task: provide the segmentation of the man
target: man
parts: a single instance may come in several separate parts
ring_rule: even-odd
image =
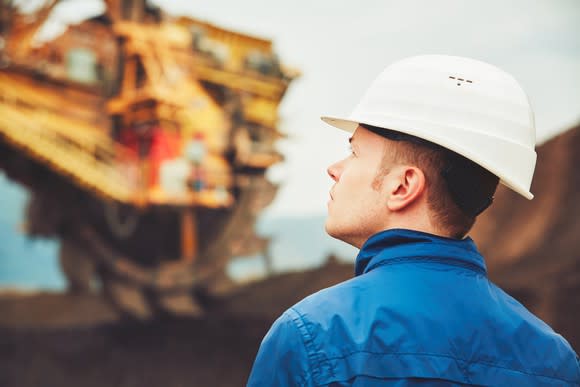
[[[478,215],[490,205],[499,181],[530,200],[533,196],[529,191],[535,163],[535,131],[532,111],[525,93],[511,76],[491,65],[465,58],[442,56],[419,56],[392,64],[375,80],[348,119],[322,117],[329,124],[354,133],[350,139],[353,154],[329,167],[328,172],[335,183],[331,189],[326,229],[329,234],[360,249],[355,266],[355,278],[312,295],[286,311],[274,324],[262,342],[247,385],[256,386],[580,386],[580,368],[575,353],[563,338],[488,280],[484,261],[471,238],[465,237]]]

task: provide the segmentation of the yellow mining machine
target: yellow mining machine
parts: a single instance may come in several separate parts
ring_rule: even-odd
[[[106,12],[69,28],[60,36],[38,45],[34,39],[58,2],[52,0],[32,14],[21,14],[11,1],[0,4],[0,168],[12,179],[26,186],[30,192],[26,223],[30,236],[57,237],[60,242],[60,263],[72,292],[99,288],[120,310],[130,316],[146,319],[165,313],[191,315],[201,313],[195,294],[218,291],[225,284],[224,270],[231,257],[263,252],[269,242],[255,235],[253,227],[258,213],[272,200],[277,189],[264,176],[266,169],[282,159],[273,146],[278,138],[278,106],[296,72],[279,64],[270,41],[227,30],[192,18],[171,18],[144,0],[105,0]]]

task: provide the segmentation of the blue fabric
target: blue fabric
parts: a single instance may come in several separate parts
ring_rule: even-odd
[[[580,369],[577,357],[566,340],[487,279],[485,262],[471,239],[454,240],[414,231],[397,229],[384,231],[371,237],[362,248],[356,260],[355,278],[313,294],[286,311],[273,325],[263,340],[248,382],[248,386],[472,386],[580,386]]]

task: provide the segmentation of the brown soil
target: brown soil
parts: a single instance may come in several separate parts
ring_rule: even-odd
[[[148,324],[124,323],[107,324],[89,327],[45,328],[0,328],[0,385],[8,387],[47,386],[63,387],[70,386],[98,387],[103,386],[143,387],[150,386],[239,386],[244,385],[261,338],[269,325],[269,321],[234,318],[215,317],[210,319],[165,321]]]
[[[124,321],[99,297],[90,295],[76,296],[62,294],[0,295],[0,387],[59,386],[113,387],[200,386],[244,386],[254,358],[262,338],[273,321],[282,311],[310,293],[352,276],[352,265],[330,264],[323,268],[302,273],[289,273],[241,288],[224,299],[213,301],[204,318],[194,319],[164,320],[147,323]]]

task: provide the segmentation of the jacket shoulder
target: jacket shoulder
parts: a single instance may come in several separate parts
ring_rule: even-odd
[[[306,297],[288,309],[292,310],[306,318],[311,319],[323,319],[328,318],[329,314],[346,313],[353,310],[348,308],[349,304],[359,299],[362,295],[366,293],[372,285],[367,280],[366,276],[359,276],[320,290]]]
[[[437,378],[443,375],[458,383],[483,382],[494,379],[506,384],[549,385],[556,386],[577,385],[580,377],[577,359],[568,343],[518,302],[484,278],[457,276],[455,271],[435,272],[428,270],[422,274],[414,270],[410,277],[407,268],[401,267],[394,271],[381,273],[377,270],[322,290],[299,302],[290,309],[304,342],[308,343],[307,354],[312,361],[310,367],[320,370],[317,380],[322,383],[328,380],[346,380],[363,371],[356,366],[364,364],[364,372],[378,378],[395,377],[410,377]],[[463,284],[462,290],[441,288],[445,284]],[[538,358],[539,351],[549,355]],[[428,375],[425,370],[434,370]]]
[[[273,324],[263,339],[251,371],[247,386],[309,386],[310,375],[312,372],[309,361],[305,338],[300,328],[300,318],[291,310],[287,310]]]

